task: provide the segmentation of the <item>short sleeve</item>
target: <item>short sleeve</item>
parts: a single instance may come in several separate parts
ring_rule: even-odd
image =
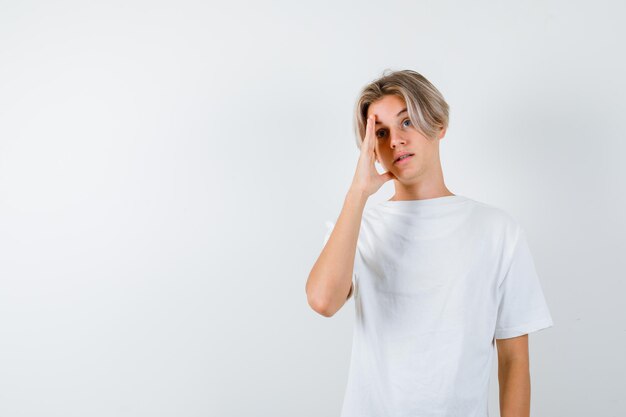
[[[506,339],[526,334],[553,326],[553,321],[543,293],[540,282],[523,228],[518,226],[516,242],[511,257],[508,270],[498,288],[498,311],[495,332],[495,339]]]
[[[324,247],[328,241],[333,230],[335,225],[336,224],[330,221],[326,221],[326,225],[327,231],[325,235],[324,240],[322,247]],[[356,265],[355,266],[355,270],[353,272],[352,280],[352,284],[350,290],[348,294],[347,299],[351,298],[354,292],[356,276]],[[355,260],[355,265],[357,261],[358,256]]]

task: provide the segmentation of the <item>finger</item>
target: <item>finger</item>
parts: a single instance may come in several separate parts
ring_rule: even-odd
[[[369,137],[371,126],[371,121],[369,115],[366,120],[366,125],[365,134],[363,138],[362,143],[363,151],[365,151],[369,149]]]
[[[372,114],[371,119],[371,121],[370,126],[371,124],[370,133],[370,139],[369,143],[370,151],[373,152],[376,147],[376,116]]]
[[[371,114],[368,118],[368,127],[366,137],[368,144],[368,148],[370,151],[374,149],[374,134],[375,116]]]

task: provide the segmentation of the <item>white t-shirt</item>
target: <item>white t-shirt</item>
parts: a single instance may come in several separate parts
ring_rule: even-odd
[[[460,195],[454,195],[420,200],[384,201],[364,209],[358,240],[353,277],[353,296],[356,314],[350,368],[341,417],[487,417],[489,382],[496,339],[511,338],[550,327],[553,323],[536,271],[525,233],[517,221],[503,210]],[[331,222],[324,240],[325,245],[334,226]]]

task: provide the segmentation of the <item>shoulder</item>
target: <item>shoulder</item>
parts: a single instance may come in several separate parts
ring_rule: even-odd
[[[471,220],[476,228],[480,230],[482,236],[488,236],[493,244],[506,254],[510,254],[519,236],[522,231],[522,227],[518,219],[506,210],[498,206],[474,200],[472,200]]]
[[[516,233],[520,225],[518,219],[501,207],[476,200],[470,199],[473,205],[472,215],[477,219],[486,222],[491,226],[506,232],[512,232]]]

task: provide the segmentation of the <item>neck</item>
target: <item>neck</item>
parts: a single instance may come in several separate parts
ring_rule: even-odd
[[[394,181],[395,191],[394,196],[390,199],[391,201],[400,200],[419,200],[455,195],[446,187],[444,180],[440,162],[433,167],[410,182],[402,182],[396,179]]]

